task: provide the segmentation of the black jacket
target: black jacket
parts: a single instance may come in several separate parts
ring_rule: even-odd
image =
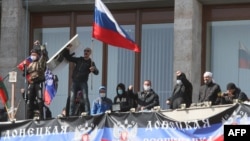
[[[132,102],[131,104],[130,99],[125,89],[125,85],[123,83],[119,83],[116,88],[116,96],[114,98],[114,104],[120,104],[120,112],[125,112],[129,111],[132,107]],[[123,92],[122,94],[118,94],[118,87],[120,87],[121,88]]]
[[[63,52],[63,56],[69,61],[75,63],[75,66],[72,74],[72,78],[73,82],[87,82],[89,77],[90,72],[89,68],[92,66],[95,66],[96,69],[95,70],[93,73],[96,75],[100,74],[99,73],[99,71],[96,67],[94,62],[90,59],[86,60],[82,57],[73,57],[73,56],[69,54],[69,50],[67,49],[66,48]]]
[[[249,101],[249,100],[246,94],[243,92],[238,88],[236,88],[232,96],[230,96],[226,93],[227,94],[222,94],[221,97],[218,98],[217,101],[218,104],[233,104],[233,100],[236,99],[240,100],[238,101],[240,102]]]
[[[212,105],[216,105],[217,104],[216,101],[218,96],[221,92],[220,86],[217,84],[213,82],[208,83],[210,84],[205,84],[200,87],[199,94],[199,102],[211,101],[212,103]]]
[[[159,106],[159,98],[158,94],[157,94],[152,90],[154,89],[151,89],[147,92],[143,91],[143,92],[138,93],[138,99],[137,99],[138,101],[137,110],[140,111],[140,108],[143,107],[145,108],[143,109],[151,110],[153,107],[158,106]]]
[[[190,106],[192,102],[192,95],[193,87],[191,83],[187,79],[184,73],[181,74],[181,75],[177,77],[177,80],[181,80],[182,82],[182,84],[176,84],[173,91],[172,96],[168,99],[170,102],[169,106],[170,106],[171,109],[175,109],[180,108],[181,103],[182,104],[186,104],[187,109],[189,106],[190,108]]]

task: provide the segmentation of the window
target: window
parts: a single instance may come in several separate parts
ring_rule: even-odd
[[[166,99],[170,97],[172,93],[173,85],[172,86],[173,80],[173,40],[173,25],[174,24],[171,23],[167,24],[143,24],[142,27],[142,43],[141,48],[142,46],[141,59],[141,88],[142,90],[143,81],[148,79],[151,80],[153,88],[160,98],[160,104],[162,109],[166,109],[167,107],[166,102],[165,104]]]
[[[250,34],[250,20],[241,20],[237,21],[225,21],[209,22],[207,25],[207,56],[211,59],[206,63],[209,64],[208,67],[213,72],[215,81],[221,86],[222,91],[226,91],[226,87],[227,83],[232,82],[236,84],[243,91],[250,97],[250,91],[248,83],[250,79],[250,65],[248,65],[250,62],[250,42],[249,38]],[[248,64],[243,65],[245,66],[240,65],[241,58],[245,60]],[[247,52],[243,57],[240,51],[242,48]]]
[[[108,59],[107,66],[108,64],[107,70],[108,74],[106,75],[108,76],[107,80],[107,84],[108,88],[107,91],[109,95],[109,99],[110,98],[113,100],[116,95],[116,86],[120,83],[126,84],[125,85],[126,89],[128,88],[130,84],[134,85],[134,70],[135,54],[133,51],[122,48],[120,48],[109,45],[108,48]],[[132,25],[125,25],[127,26],[122,26],[122,27],[128,34],[131,38],[132,39],[134,40],[135,32],[135,27]]]

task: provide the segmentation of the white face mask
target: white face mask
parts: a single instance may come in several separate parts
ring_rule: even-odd
[[[123,90],[119,89],[118,91],[118,95],[119,93],[121,95],[123,92]]]
[[[144,85],[144,90],[147,91],[151,89],[151,87],[147,85]]]
[[[33,61],[37,59],[37,56],[32,55],[31,58]]]
[[[100,97],[105,97],[106,95],[106,93],[100,93]]]
[[[182,83],[182,81],[180,80],[176,80],[176,84],[181,85]]]

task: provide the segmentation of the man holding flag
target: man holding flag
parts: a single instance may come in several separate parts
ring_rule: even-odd
[[[48,53],[44,45],[40,45],[40,41],[36,41],[32,50],[31,51],[30,59],[31,57],[32,61],[30,62],[25,61],[24,60],[23,65],[27,68],[23,69],[25,75],[30,77],[28,77],[27,101],[28,108],[27,113],[29,119],[32,119],[37,115],[35,114],[39,115],[39,119],[43,119],[44,117],[43,113],[44,113],[43,107],[44,109],[43,90],[43,84],[45,80],[45,73],[47,64],[46,63],[48,59]],[[21,64],[17,65],[20,66],[20,65]]]
[[[73,45],[69,45],[68,47],[64,49],[63,54],[64,57],[70,62],[74,63],[74,67],[72,75],[72,84],[71,93],[69,99],[69,100],[66,105],[68,105],[66,109],[70,109],[65,111],[67,111],[66,113],[67,117],[69,113],[70,116],[76,116],[77,112],[76,111],[76,102],[77,94],[80,90],[81,91],[83,100],[84,102],[84,112],[87,112],[85,113],[90,114],[90,103],[88,93],[88,84],[89,74],[93,73],[94,75],[98,75],[99,73],[99,71],[95,64],[95,63],[90,57],[90,56],[92,52],[91,48],[85,48],[83,52],[83,56],[77,57],[72,56],[70,53],[70,49],[72,46]]]

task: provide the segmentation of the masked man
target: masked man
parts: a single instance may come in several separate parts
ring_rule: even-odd
[[[28,79],[27,97],[28,112],[27,110],[28,118],[31,119],[37,116],[39,119],[43,119],[44,115],[42,114],[44,113],[43,109],[44,105],[43,96],[42,89],[43,91],[43,82],[45,81],[45,77],[46,63],[48,59],[48,54],[45,46],[41,45],[40,45],[39,41],[35,41],[37,42],[34,42],[34,46],[32,50],[31,51],[31,56],[32,62],[28,65],[25,73],[29,76]]]
[[[184,104],[186,105],[186,108],[190,107],[190,106],[192,102],[192,92],[193,88],[191,83],[190,82],[186,77],[185,73],[181,72],[182,71],[177,71],[176,74],[176,86],[175,84],[174,89],[172,95],[169,99],[168,98],[166,102],[170,107],[170,109],[176,109],[182,107],[179,105]]]

